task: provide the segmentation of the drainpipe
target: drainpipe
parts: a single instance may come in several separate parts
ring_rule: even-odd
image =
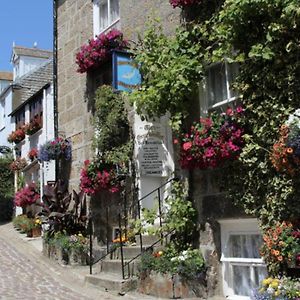
[[[58,119],[57,100],[58,91],[57,84],[57,17],[58,7],[57,9],[58,4],[58,0],[53,0],[53,95],[54,123],[54,135],[56,139],[58,136]],[[55,181],[57,181],[58,177],[58,162],[56,159],[55,166]]]

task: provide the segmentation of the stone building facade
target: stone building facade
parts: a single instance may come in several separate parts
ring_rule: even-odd
[[[97,87],[108,79],[95,73],[92,79],[87,75],[76,72],[77,68],[75,57],[81,46],[96,34],[101,32],[99,20],[94,19],[100,13],[94,12],[100,1],[72,0],[57,0],[57,19],[58,87],[58,97],[57,102],[59,134],[71,139],[73,147],[71,168],[69,174],[65,174],[70,183],[71,188],[78,190],[80,173],[84,160],[92,158],[93,154],[92,145],[92,140],[94,133],[91,121],[93,109],[90,99]],[[250,243],[256,244],[259,235],[256,220],[244,218],[243,213],[226,200],[223,187],[219,180],[220,172],[208,171],[182,172],[179,167],[175,165],[175,171],[181,176],[189,179],[192,189],[192,197],[198,212],[198,225],[200,234],[198,240],[198,246],[202,249],[208,263],[208,284],[209,296],[219,295],[228,296],[240,295],[247,287],[247,279],[250,283],[250,278],[261,278],[257,268],[264,268],[260,262],[254,268],[245,257],[236,257],[232,261],[228,257],[229,253],[235,246],[241,252]],[[160,16],[165,33],[172,34],[176,26],[180,24],[181,20],[180,10],[172,8],[168,0],[119,0],[119,15],[112,25],[122,30],[126,39],[131,40],[136,40],[139,33],[142,33],[146,26],[147,16]],[[233,281],[240,278],[244,278],[242,282],[235,286]],[[99,221],[98,226],[100,235],[103,224]],[[97,209],[99,213],[104,210],[104,206]],[[114,209],[115,202],[111,202],[111,209]],[[103,30],[112,28],[108,26]]]

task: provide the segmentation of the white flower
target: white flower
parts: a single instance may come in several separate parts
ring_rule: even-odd
[[[178,257],[179,262],[180,261],[184,261],[185,259],[185,257],[181,255],[181,256]]]
[[[171,260],[173,262],[177,260],[177,257],[172,257]]]
[[[267,290],[268,295],[269,294],[273,294],[275,291],[272,287],[268,287]]]

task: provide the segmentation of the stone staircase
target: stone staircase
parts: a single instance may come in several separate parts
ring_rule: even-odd
[[[137,266],[139,261],[139,257],[131,262],[131,263],[124,268],[124,274],[126,279],[123,279],[122,272],[121,253],[121,249],[117,248],[113,253],[97,263],[93,267],[93,275],[86,275],[85,280],[86,283],[95,285],[98,287],[102,288],[106,291],[112,291],[116,292],[121,295],[123,295],[129,291],[137,288]],[[141,253],[141,248],[139,242],[138,238],[136,245],[122,246],[123,254],[123,259],[124,265],[130,261]],[[158,237],[154,236],[143,236],[143,251],[149,247],[159,239]]]

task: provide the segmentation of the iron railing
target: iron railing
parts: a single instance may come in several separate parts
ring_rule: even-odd
[[[162,198],[162,195],[165,190],[163,190],[166,186],[168,184],[177,179],[176,178],[172,178],[167,181],[147,194],[136,201],[132,201],[131,205],[128,207],[128,196],[133,195],[132,191],[125,193],[124,189],[121,195],[121,200],[119,204],[118,219],[118,224],[119,246],[121,258],[122,278],[125,279],[125,268],[128,268],[128,278],[130,275],[130,264],[142,255],[146,251],[147,251],[157,244],[162,243],[165,238],[172,233],[172,231],[165,234],[161,234],[160,238],[151,245],[145,248],[144,249],[143,242],[143,238],[142,233],[139,233],[140,247],[140,253],[135,257],[131,259],[126,263],[124,259],[123,246],[123,235],[127,240],[128,234],[128,223],[129,215],[136,217],[136,218],[141,219],[141,202],[151,196],[157,194],[158,206],[158,211],[159,225],[161,229],[163,222],[163,205],[166,198]],[[90,274],[92,274],[93,265],[113,254],[116,249],[110,249],[110,240],[108,234],[108,229],[109,225],[108,222],[109,218],[107,209],[106,214],[106,224],[107,228],[106,245],[106,253],[99,258],[94,260],[93,257],[93,236],[92,219],[90,218],[89,226],[90,244],[90,249],[89,253],[90,257],[89,264],[90,262]]]

